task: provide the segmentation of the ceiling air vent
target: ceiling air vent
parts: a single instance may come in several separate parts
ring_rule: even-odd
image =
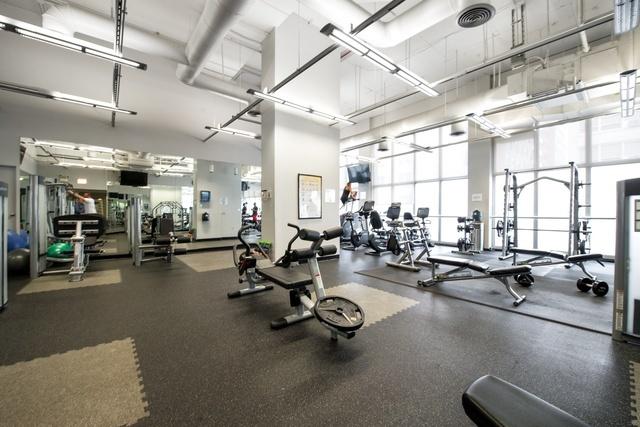
[[[457,22],[460,27],[467,28],[473,28],[484,24],[490,20],[495,14],[495,9],[492,5],[485,3],[479,3],[470,5],[461,10],[457,17]]]

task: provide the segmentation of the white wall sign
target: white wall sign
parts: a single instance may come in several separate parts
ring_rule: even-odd
[[[314,175],[298,174],[298,219],[318,219],[322,218],[322,177]]]
[[[483,198],[483,194],[481,193],[475,193],[471,195],[471,201],[474,202],[482,202]]]
[[[328,189],[326,190],[325,191],[325,203],[335,203],[336,199],[336,191],[333,189]]]

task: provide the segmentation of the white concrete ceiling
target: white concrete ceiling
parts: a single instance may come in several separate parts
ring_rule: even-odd
[[[140,112],[136,117],[118,117],[123,121],[138,121],[147,126],[165,128],[199,137],[206,135],[202,125],[224,122],[241,108],[241,104],[183,85],[176,80],[174,65],[163,59],[150,57],[134,52],[132,56],[150,64],[147,72],[124,69],[120,106]],[[408,67],[428,80],[434,81],[511,49],[511,10],[514,0],[494,0],[498,14],[485,26],[472,29],[460,29],[452,18],[443,21],[399,45],[383,51],[394,60]],[[0,32],[0,42],[3,52],[11,52],[12,60],[0,62],[0,79],[108,101],[111,95],[111,68],[107,63]],[[267,34],[291,13],[298,13],[308,21],[319,27],[328,21],[316,12],[302,6],[298,0],[256,0],[248,12],[209,61],[206,73],[229,80],[241,74],[237,82],[244,85],[257,85],[260,77],[240,70],[260,70],[260,51],[243,46],[242,40],[259,45]],[[161,35],[182,44],[187,42],[203,8],[205,0],[128,0],[127,24]],[[410,89],[391,76],[376,69],[357,56],[350,55],[341,64],[341,113],[345,114]],[[576,25],[578,21],[578,0],[526,0],[526,41],[531,42]],[[61,110],[87,117],[108,119],[109,113],[0,91],[0,106],[11,105],[26,109]],[[45,0],[0,0],[0,13],[35,23]],[[107,16],[111,15],[111,0],[49,0],[54,4],[69,4]],[[611,1],[583,0],[584,20],[601,15],[611,9]],[[407,0],[384,20],[390,20],[415,6],[421,0]],[[371,13],[383,5],[384,1],[354,0]],[[235,122],[234,127],[259,132],[258,126],[244,122]],[[415,96],[389,108],[399,108],[416,101]],[[569,47],[578,46],[577,40],[572,40]],[[603,28],[605,34],[611,30]]]

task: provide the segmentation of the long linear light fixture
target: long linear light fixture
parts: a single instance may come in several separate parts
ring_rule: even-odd
[[[49,30],[4,16],[0,14],[0,29],[17,34],[26,38],[42,42],[92,56],[138,69],[143,70],[147,70],[147,65],[140,62],[125,58],[121,55],[97,45],[90,45],[81,40],[71,37]]]
[[[640,22],[640,2],[637,0],[614,0],[614,33],[618,35],[632,30],[638,26]]]
[[[620,92],[621,114],[623,118],[634,116],[635,104],[636,82],[637,71],[634,69],[620,73]]]
[[[356,123],[346,118],[348,117],[321,112],[309,107],[303,106],[286,100],[268,93],[254,90],[255,89],[250,89],[246,92],[258,98],[270,101],[277,104],[281,104],[298,110],[336,122],[350,125],[354,125]]]
[[[260,139],[260,136],[252,132],[245,131],[237,129],[226,127],[222,127],[219,125],[215,126],[205,126],[205,129],[238,136],[253,139]]]
[[[503,138],[510,138],[510,134],[486,118],[482,116],[475,113],[472,113],[465,116],[470,120],[474,122],[480,126],[483,130],[496,136],[499,136]]]
[[[407,84],[431,97],[435,97],[441,95],[428,82],[416,74],[401,66],[394,63],[387,57],[358,38],[341,30],[333,24],[327,24],[320,31],[329,37],[334,41],[363,57],[378,67],[392,74]]]
[[[7,82],[0,81],[0,89],[27,95],[64,102],[85,106],[100,109],[111,111],[124,114],[134,115],[138,112],[122,109],[108,103],[54,91],[50,91],[43,89],[19,85]]]

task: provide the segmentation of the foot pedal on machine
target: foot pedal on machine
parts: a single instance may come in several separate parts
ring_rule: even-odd
[[[364,310],[356,303],[348,299],[336,296],[325,296],[317,301],[314,307],[314,313],[317,319],[326,326],[330,327],[342,332],[352,332],[362,327],[364,323]]]

